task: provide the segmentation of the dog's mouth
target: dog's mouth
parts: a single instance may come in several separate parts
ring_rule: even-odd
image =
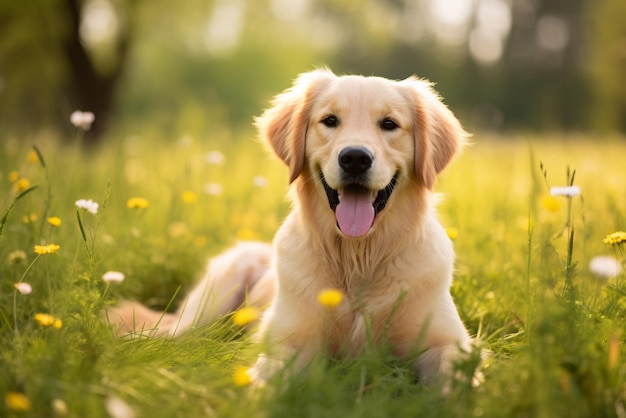
[[[330,207],[335,214],[338,227],[342,233],[350,237],[361,237],[367,234],[371,228],[378,213],[384,209],[395,187],[397,180],[397,175],[393,177],[388,185],[381,190],[373,191],[360,184],[349,184],[338,190],[331,188],[326,181],[322,173],[320,171],[320,178],[325,190]]]

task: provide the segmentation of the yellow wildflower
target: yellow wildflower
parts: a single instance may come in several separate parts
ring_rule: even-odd
[[[258,235],[252,229],[244,227],[240,228],[236,231],[236,236],[239,240],[244,241],[249,241],[258,239]]]
[[[337,307],[342,303],[344,295],[339,289],[330,288],[322,291],[318,294],[317,298],[319,303],[325,307],[333,309]]]
[[[454,227],[449,227],[445,229],[445,231],[447,235],[451,240],[455,240],[458,237],[459,233],[458,229]]]
[[[60,227],[62,223],[62,220],[58,217],[49,217],[47,220],[47,222],[51,225],[56,227]]]
[[[543,204],[544,208],[550,212],[558,212],[561,206],[560,202],[554,197],[552,196],[546,196],[543,200]]]
[[[23,216],[22,220],[24,224],[28,224],[32,222],[33,223],[37,221],[38,219],[38,215],[34,213],[31,213],[33,214]]]
[[[189,204],[195,203],[197,200],[197,194],[191,191],[185,191],[184,193],[183,191],[182,198],[183,202]]]
[[[258,319],[260,315],[259,309],[251,306],[247,306],[241,308],[234,313],[232,320],[236,325],[243,326]]]
[[[50,244],[48,245],[42,245],[44,246],[39,245],[35,245],[34,249],[34,253],[42,255],[47,254],[52,254],[59,250],[60,249],[60,245],[54,244]]]
[[[25,178],[21,178],[14,183],[13,187],[16,192],[20,192],[25,190],[29,188],[31,184],[29,180]]]
[[[603,240],[604,243],[611,246],[619,246],[626,242],[626,232],[620,231],[607,235]]]
[[[34,316],[35,321],[37,321],[41,326],[48,327],[53,327],[56,329],[60,329],[62,326],[62,320],[54,317],[54,316],[47,314],[41,313],[39,313]]]
[[[233,375],[233,380],[236,385],[240,387],[245,387],[252,383],[252,378],[249,373],[249,369],[243,366],[239,366],[235,371]]]
[[[18,180],[19,176],[19,175],[18,171],[12,170],[14,171],[10,171],[8,175],[8,180],[12,183],[16,182]]]
[[[39,160],[39,158],[37,154],[34,150],[31,150],[27,155],[27,162],[33,164],[38,162]]]
[[[26,395],[20,392],[16,392],[10,391],[5,394],[5,402],[8,408],[13,411],[18,412],[25,412],[31,410],[31,405],[30,401]]]
[[[193,243],[197,248],[201,248],[205,247],[208,241],[207,237],[203,236],[197,236],[193,238]]]
[[[148,207],[150,202],[146,199],[141,197],[132,197],[134,198],[130,198],[127,202],[127,208],[132,209],[143,209]]]

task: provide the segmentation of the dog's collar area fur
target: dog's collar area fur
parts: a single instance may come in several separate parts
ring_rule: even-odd
[[[375,199],[372,204],[374,208],[376,215],[384,209],[394,189],[397,182],[397,174],[392,177],[392,178],[389,184],[384,188],[378,191]],[[334,213],[340,201],[339,198],[339,192],[328,185],[323,174],[320,169],[319,173],[320,179],[326,193],[329,205]],[[364,186],[357,184],[352,184],[345,186],[347,188],[351,187],[364,188]]]

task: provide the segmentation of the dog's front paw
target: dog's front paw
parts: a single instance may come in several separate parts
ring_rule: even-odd
[[[284,362],[280,360],[270,358],[263,354],[261,354],[258,358],[254,366],[247,371],[247,373],[250,377],[253,388],[260,388],[265,386],[268,380],[284,367]]]

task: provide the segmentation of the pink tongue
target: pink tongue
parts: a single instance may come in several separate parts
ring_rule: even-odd
[[[347,190],[342,193],[341,200],[336,209],[336,219],[340,229],[345,235],[352,237],[359,237],[365,235],[369,230],[373,223],[375,215],[375,211],[371,201],[371,193],[364,189],[362,190]]]

